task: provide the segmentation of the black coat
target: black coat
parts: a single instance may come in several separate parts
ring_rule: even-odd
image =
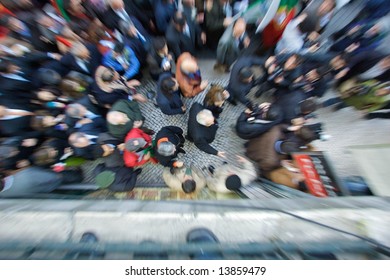
[[[200,29],[190,23],[187,23],[189,27],[190,33],[190,37],[178,31],[175,28],[172,22],[171,22],[167,29],[165,36],[167,41],[168,47],[173,53],[176,61],[180,55],[185,52],[188,52],[195,56],[195,50],[200,38]]]
[[[255,85],[254,79],[251,83],[244,83],[239,80],[239,71],[245,67],[250,67],[256,65],[263,65],[264,60],[258,57],[252,56],[247,57],[242,57],[237,60],[232,69],[227,89],[230,95],[229,100],[237,100],[246,106],[250,106],[251,102],[246,96]]]
[[[237,134],[240,138],[248,140],[249,139],[255,138],[261,135],[269,130],[274,126],[282,122],[283,118],[281,114],[276,120],[271,121],[267,123],[251,123],[247,121],[250,116],[244,112],[239,116],[239,117],[236,124],[236,130]]]
[[[175,162],[177,161],[176,158],[185,140],[183,136],[183,131],[181,128],[174,126],[166,126],[161,129],[157,134],[155,139],[156,143],[155,150],[155,156],[161,165],[165,166],[166,167],[173,167]],[[168,141],[175,145],[176,149],[175,153],[171,156],[164,156],[158,153],[157,150],[157,145],[158,141],[163,138],[168,138]]]
[[[140,169],[134,170],[132,169],[134,168],[122,167],[106,167],[103,163],[101,164],[100,164],[95,168],[93,172],[96,177],[99,173],[106,171],[111,171],[115,173],[115,179],[113,183],[109,186],[109,189],[114,192],[123,192],[130,191],[135,187],[138,174],[140,173]]]
[[[167,115],[171,115],[184,114],[183,110],[182,109],[183,103],[181,99],[180,90],[175,91],[170,97],[168,97],[162,92],[161,87],[162,80],[166,79],[168,77],[172,77],[172,73],[164,73],[160,75],[160,78],[157,87],[157,94],[156,101],[159,107],[163,113]]]
[[[205,108],[201,104],[196,102],[192,106],[189,113],[188,128],[187,136],[190,141],[193,141],[196,146],[201,150],[205,152],[210,154],[217,155],[218,151],[209,145],[214,141],[218,127],[218,125],[214,124],[208,127],[202,125],[197,122],[196,117],[199,112]]]
[[[31,121],[31,116],[23,116],[15,118],[11,119],[5,120],[0,120],[0,135],[9,137],[12,136],[24,136],[28,135],[34,138],[36,133],[32,130],[30,125]],[[3,106],[4,104],[7,108],[12,109],[16,109],[29,111],[29,109],[23,106],[22,106],[15,104],[11,104],[7,103],[7,104],[2,103]]]
[[[86,46],[90,53],[90,59],[84,63],[88,71],[86,71],[78,65],[76,59],[74,55],[70,53],[65,54],[60,61],[54,60],[49,62],[44,65],[44,68],[50,69],[55,71],[63,77],[70,73],[72,71],[78,72],[85,75],[93,77],[97,68],[101,63],[102,59],[102,55],[98,50],[96,46],[90,44]]]

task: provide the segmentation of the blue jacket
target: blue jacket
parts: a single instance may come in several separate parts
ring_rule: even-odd
[[[106,53],[103,58],[103,65],[107,67],[111,67],[117,71],[120,72],[126,72],[123,76],[128,80],[134,77],[139,72],[140,68],[140,63],[132,49],[128,46],[125,46],[125,48],[123,54],[124,58],[129,62],[129,66],[127,70],[125,71],[125,70],[121,64],[113,57],[113,51],[111,50]]]

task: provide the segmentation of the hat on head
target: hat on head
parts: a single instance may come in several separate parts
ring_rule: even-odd
[[[228,190],[235,190],[239,189],[242,185],[240,177],[236,175],[231,175],[226,178],[226,180],[225,185]]]
[[[132,152],[138,150],[139,148],[143,148],[147,143],[144,138],[132,138],[134,139],[129,139],[125,144],[125,149],[128,151]]]
[[[96,181],[96,185],[100,188],[107,188],[113,184],[115,180],[115,173],[111,171],[103,171],[97,175],[95,179]]]

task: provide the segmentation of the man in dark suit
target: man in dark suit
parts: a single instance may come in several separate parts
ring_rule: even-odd
[[[186,153],[182,148],[184,144],[185,140],[183,136],[183,131],[181,128],[174,126],[166,126],[161,129],[157,134],[155,139],[156,143],[155,150],[155,156],[161,165],[168,167],[182,167],[184,163],[176,159],[179,153]]]
[[[89,77],[93,77],[97,67],[101,64],[102,57],[96,46],[90,45],[84,45],[81,43],[74,43],[71,48],[69,52],[62,57],[59,61],[54,60],[44,65],[44,68],[50,69],[55,71],[63,77],[68,75],[72,71],[82,74],[84,78],[87,78],[91,83],[92,79]]]
[[[201,33],[199,26],[195,26],[187,21],[183,13],[179,11],[174,13],[174,15],[170,24],[168,27],[165,35],[169,49],[173,52],[176,60],[184,52],[188,52],[194,55],[195,53],[196,46],[199,45],[199,42],[205,43],[206,38],[204,33]]]
[[[247,97],[247,95],[250,91],[256,84],[253,72],[250,67],[256,65],[260,65],[264,62],[262,59],[252,56],[242,57],[237,60],[232,69],[227,90],[230,95],[228,100],[231,104],[236,105],[236,101],[240,102],[247,106],[247,108],[251,109],[252,105],[251,101]]]
[[[215,122],[215,119],[211,111],[205,109],[200,103],[196,102],[191,107],[189,115],[188,126],[187,139],[192,142],[201,150],[209,154],[216,155],[220,157],[225,157],[225,152],[219,151],[212,147],[210,143],[214,141],[218,126]]]
[[[142,35],[145,39],[149,37],[148,33],[141,24],[135,16],[130,13],[128,7],[124,4],[123,0],[110,0],[108,9],[104,13],[101,19],[102,23],[109,29],[113,31],[117,30],[117,31],[121,32],[122,30],[120,25],[120,21],[123,20],[133,25],[138,33]]]
[[[28,104],[31,97],[30,91],[34,89],[33,84],[30,77],[26,76],[17,65],[10,61],[2,60],[0,63],[0,91],[2,95],[0,97],[1,100],[10,100],[14,103],[21,104],[21,102],[24,104]]]
[[[16,136],[29,135],[32,133],[32,129],[30,128],[31,118],[34,114],[33,112],[29,111],[29,109],[23,106],[18,105],[7,102],[7,106],[0,106],[0,132],[1,136]]]

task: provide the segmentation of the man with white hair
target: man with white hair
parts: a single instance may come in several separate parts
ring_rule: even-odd
[[[218,124],[216,124],[215,119],[211,111],[204,108],[200,103],[196,102],[192,106],[190,110],[188,124],[188,128],[187,139],[194,143],[199,149],[209,154],[216,155],[223,158],[225,157],[225,152],[217,150],[210,145],[214,140],[218,128]]]
[[[182,148],[184,144],[185,140],[183,136],[183,131],[180,127],[172,126],[166,126],[161,129],[156,135],[155,142],[156,142],[155,149],[155,155],[160,164],[166,167],[175,167],[179,168],[183,166],[183,162],[177,159],[177,155],[180,153],[186,153]]]

